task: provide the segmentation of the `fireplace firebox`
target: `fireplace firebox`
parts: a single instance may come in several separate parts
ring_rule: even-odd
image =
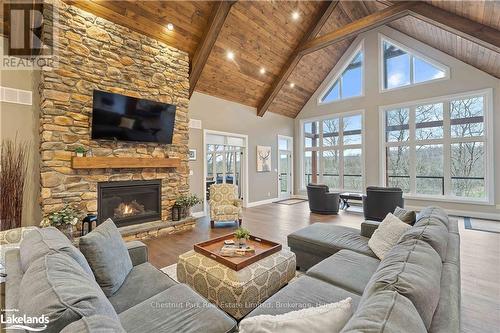
[[[161,180],[151,180],[149,181],[123,181],[101,182],[97,185],[98,195],[97,201],[98,217],[98,223],[101,223],[110,217],[118,227],[158,220],[161,219]]]

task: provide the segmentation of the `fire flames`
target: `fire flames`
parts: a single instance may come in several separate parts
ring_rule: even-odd
[[[136,200],[131,201],[133,202],[127,203],[120,203],[117,208],[115,208],[114,212],[114,216],[120,218],[132,216],[144,213],[145,211],[144,205],[139,204]]]

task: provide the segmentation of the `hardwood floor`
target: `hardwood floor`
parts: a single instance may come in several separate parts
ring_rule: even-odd
[[[500,234],[465,229],[462,221],[460,221],[461,249],[462,316],[462,332],[500,332]],[[290,206],[277,204],[264,205],[252,208],[244,209],[243,226],[250,230],[252,234],[280,242],[286,246],[286,236],[294,231],[316,222],[323,222],[359,228],[363,218],[361,213],[345,212],[333,216],[313,214],[309,212],[308,204],[306,202]],[[216,224],[216,229],[210,229],[210,223],[208,218],[200,218],[193,230],[163,237],[144,241],[149,247],[151,263],[160,268],[176,263],[179,255],[192,249],[193,244],[211,238],[229,233],[236,229],[236,223],[222,224]]]

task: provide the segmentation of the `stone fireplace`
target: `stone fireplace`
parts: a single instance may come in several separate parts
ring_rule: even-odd
[[[170,224],[171,213],[176,197],[189,192],[188,143],[189,61],[188,54],[148,37],[57,0],[54,4],[58,20],[58,62],[52,67],[44,65],[40,79],[40,103],[41,207],[44,215],[62,209],[67,203],[76,206],[86,213],[98,214],[101,220],[114,215],[117,208],[117,217],[114,221],[135,229],[154,223]],[[176,116],[172,144],[147,143],[104,140],[92,140],[91,135],[92,109],[92,97],[94,89],[176,105]],[[177,167],[135,167],[119,166],[84,169],[75,167],[73,163],[76,147],[82,147],[96,157],[111,158],[156,159],[171,158],[180,160]],[[158,184],[154,191],[142,194],[152,198],[141,203],[141,198],[125,197],[122,206],[107,208],[102,207],[102,198],[111,202],[120,192],[104,185],[136,184],[136,182],[145,184],[151,181]],[[53,18],[52,12],[46,10],[43,19],[50,23]],[[51,38],[51,31],[44,32],[43,39]],[[141,216],[141,224],[129,225],[138,221]],[[151,222],[143,223],[146,218]]]
[[[99,182],[97,186],[97,197],[98,223],[104,222],[107,218],[111,218],[118,227],[149,222],[161,219],[161,180],[153,180],[145,181],[139,180],[137,181],[129,181]]]

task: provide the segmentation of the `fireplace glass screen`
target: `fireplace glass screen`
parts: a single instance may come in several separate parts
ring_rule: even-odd
[[[147,222],[161,219],[161,180],[154,180],[152,181],[128,181],[106,182],[98,183],[98,222],[100,223],[109,218],[113,220],[117,226],[122,226]]]

